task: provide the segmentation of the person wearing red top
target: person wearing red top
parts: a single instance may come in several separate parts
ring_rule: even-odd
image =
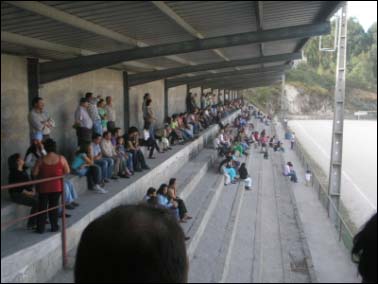
[[[71,171],[66,160],[63,156],[56,154],[56,142],[51,139],[47,139],[44,144],[47,155],[40,159],[36,164],[33,170],[33,175],[39,179],[49,178],[66,175]],[[63,180],[61,179],[38,184],[37,186],[37,190],[39,194],[39,211],[41,211],[58,206],[60,194],[63,192]],[[48,212],[51,226],[51,231],[55,232],[59,230],[58,221],[58,209],[55,209]],[[37,233],[44,233],[45,227],[46,213],[38,214],[37,229]]]

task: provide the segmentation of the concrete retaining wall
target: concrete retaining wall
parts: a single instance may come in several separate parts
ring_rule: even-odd
[[[182,113],[186,111],[186,103],[187,85],[180,85],[180,86],[169,88],[168,93],[168,103],[169,107],[168,111],[168,115],[171,116],[176,113]]]
[[[7,158],[13,153],[19,152],[20,154],[24,155],[29,143],[29,135],[27,119],[28,111],[28,104],[27,100],[28,96],[27,81],[26,59],[21,57],[6,55],[2,54],[1,57],[1,184],[7,184],[8,169],[7,171]]]
[[[130,103],[130,109],[133,110],[130,114],[130,126],[135,126],[142,131],[144,125],[142,109],[143,97],[146,92],[151,93],[152,102],[152,106],[154,114],[157,119],[156,125],[159,127],[163,124],[164,118],[164,79],[140,85],[134,86],[129,89]]]

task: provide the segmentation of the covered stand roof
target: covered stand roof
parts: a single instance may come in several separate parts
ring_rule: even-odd
[[[129,86],[169,77],[168,86],[187,84],[227,88],[227,86],[244,88],[258,84],[266,85],[277,81],[293,59],[300,58],[300,51],[309,37],[329,33],[330,25],[326,22],[340,6],[343,1],[1,1],[1,49],[3,53],[19,54],[49,60],[40,62],[40,82],[45,83],[100,68],[109,67],[129,71]]]

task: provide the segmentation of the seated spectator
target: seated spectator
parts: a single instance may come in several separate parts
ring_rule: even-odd
[[[140,148],[139,141],[139,132],[137,128],[135,127],[131,127],[128,132],[128,145],[127,147],[128,151],[132,153],[133,161],[133,167],[136,172],[140,172],[144,169],[146,170],[150,169],[148,165],[146,164],[144,156]]]
[[[274,152],[280,151],[285,152],[284,147],[283,149],[282,144],[280,140],[279,140],[274,144],[273,148]]]
[[[230,180],[232,184],[236,184],[236,175],[237,177],[235,169],[233,168],[231,163],[228,163],[224,169],[225,173],[230,177]]]
[[[31,172],[35,165],[37,161],[38,160],[47,154],[47,153],[44,148],[42,141],[43,137],[41,132],[37,132],[33,135],[32,139],[32,143],[31,145],[27,150],[27,151],[25,155],[25,163],[24,165],[29,175],[30,176],[31,176]]]
[[[109,178],[110,179],[117,179],[119,178],[113,175],[114,165],[114,161],[112,158],[104,157],[102,153],[100,145],[102,138],[102,136],[98,134],[94,134],[93,137],[91,145],[91,151],[92,149],[91,155],[93,159],[95,164],[99,166],[101,170],[101,184],[103,185],[106,183],[110,182]]]
[[[115,127],[111,133],[111,142],[114,147],[115,147],[117,143],[116,144],[117,138],[122,136],[121,132],[121,128],[117,127]]]
[[[250,176],[249,178],[248,171],[246,168],[246,164],[244,163],[242,163],[239,169],[239,176],[241,181],[242,179],[245,183],[245,188],[246,190],[250,190],[252,186],[252,180]]]
[[[362,283],[377,283],[377,213],[375,213],[365,225],[363,229],[354,237],[353,242],[353,247],[351,252],[353,261],[358,264],[358,271],[362,278]]]
[[[161,143],[163,147],[163,152],[165,152],[169,150],[172,150],[171,146],[170,148],[170,144],[169,137],[171,132],[170,128],[168,124],[165,124],[163,128],[159,130],[158,135],[160,137]],[[173,140],[175,139],[174,137]]]
[[[116,152],[117,154],[121,159],[122,163],[122,167],[124,170],[126,175],[129,176],[134,175],[132,153],[129,153],[126,151],[124,139],[122,136],[117,138]]]
[[[144,202],[148,202],[149,199],[153,197],[156,197],[157,195],[156,189],[152,187],[150,187],[147,191],[147,192],[143,199]]]
[[[38,160],[33,170],[33,175],[39,179],[42,179],[54,177],[63,176],[69,173],[70,171],[69,165],[64,157],[56,154],[56,142],[51,139],[47,139],[44,144],[47,155]],[[63,181],[59,179],[38,184],[36,185],[39,194],[38,207],[38,211],[44,211],[48,208],[50,209],[58,206],[60,195],[63,191]],[[52,232],[56,232],[59,231],[58,220],[58,209],[54,209],[48,212]],[[45,229],[45,224],[47,213],[45,212],[37,216],[37,233],[44,233]]]
[[[275,143],[276,143],[275,140],[276,140],[276,136],[275,135],[271,137],[269,141],[269,147],[272,148],[273,148]]]
[[[171,122],[171,123],[170,127],[175,134],[179,139],[179,140],[184,141],[188,140],[188,137],[183,135],[185,134],[180,130],[179,126],[178,117],[175,113],[172,117]],[[172,140],[171,143],[172,145]]]
[[[145,205],[129,205],[117,207],[89,224],[82,234],[77,251],[74,272],[75,283],[150,283],[154,282],[161,283],[186,283],[188,278],[188,258],[186,253],[185,236],[177,222],[167,210]]]
[[[293,168],[293,164],[290,162],[288,162],[285,166],[283,175],[286,176],[290,176],[290,181],[294,182],[295,183],[299,182],[298,181],[297,178],[296,173]]]
[[[177,220],[181,219],[179,217],[179,213],[178,206],[177,202],[173,201],[169,201],[168,194],[168,185],[166,184],[161,184],[161,185],[157,192],[157,197],[158,205],[167,209],[170,209],[172,213],[176,218]]]
[[[139,143],[140,143],[141,146],[146,146],[149,151],[149,159],[155,159],[155,157],[153,155],[155,148],[159,153],[163,153],[162,152],[159,147],[156,140],[151,137],[150,133],[150,123],[146,121],[144,127],[143,134],[143,138],[145,139],[140,139]]]
[[[311,183],[312,178],[312,174],[310,170],[307,170],[305,174],[305,182],[306,186],[309,186]]]
[[[35,190],[34,191],[33,186],[22,186],[16,188],[10,189],[9,192],[11,199],[15,203],[31,207],[30,215],[35,214],[38,210],[38,201]],[[9,184],[27,182],[31,180],[24,166],[24,162],[21,157],[22,156],[18,153],[12,155],[8,158],[9,178],[8,180]],[[37,221],[37,216],[29,217],[27,224],[27,229],[36,229]]]
[[[112,137],[111,132],[107,131],[103,133],[103,138],[101,142],[101,147],[102,155],[105,157],[113,159],[114,163],[114,168],[113,177],[115,180],[118,176],[125,177],[121,171],[121,159],[118,157],[114,147],[111,140]]]
[[[188,212],[184,201],[177,196],[176,184],[176,180],[175,178],[171,178],[169,182],[168,189],[168,196],[170,200],[170,201],[174,201],[177,203],[179,212],[180,221],[181,223],[185,223],[185,220],[191,219],[193,218],[186,213]]]
[[[94,163],[94,161],[91,155],[92,149],[91,144],[82,144],[76,154],[72,163],[72,168],[75,174],[81,177],[83,176],[87,176],[88,184],[88,189],[93,190],[97,193],[105,194],[108,191],[100,186],[101,180],[101,171],[100,166]]]

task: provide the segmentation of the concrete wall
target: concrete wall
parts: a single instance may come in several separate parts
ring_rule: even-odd
[[[168,111],[168,115],[171,116],[176,113],[181,113],[186,111],[186,101],[187,89],[187,85],[181,85],[176,87],[170,88],[168,90],[168,107],[169,105]]]
[[[164,80],[160,80],[152,82],[146,84],[134,86],[129,89],[130,103],[130,109],[134,110],[130,114],[130,126],[135,126],[142,130],[144,125],[142,110],[143,97],[146,92],[151,93],[153,111],[157,120],[156,125],[159,127],[163,125],[164,119]]]
[[[1,57],[1,184],[8,184],[7,179],[8,173],[7,160],[10,155],[17,152],[24,155],[29,143],[29,130],[27,121],[28,109],[28,101],[27,78],[26,59],[21,57],[6,55],[2,54]]]
[[[196,101],[198,107],[202,106],[201,105],[200,103],[201,99],[201,88],[199,87],[195,88],[191,88],[190,91],[193,94],[197,94]]]
[[[92,92],[95,96],[100,95],[104,98],[107,96],[112,96],[114,105],[116,110],[116,125],[123,129],[124,124],[123,113],[123,81],[122,72],[108,69],[101,69],[95,71],[89,72],[68,78],[56,81],[43,85],[40,91],[40,96],[45,100],[45,108],[54,119],[56,123],[56,127],[52,133],[52,137],[57,140],[59,151],[65,154],[68,159],[71,159],[75,151],[77,143],[76,131],[71,127],[74,123],[74,113],[79,103],[79,99],[87,92]]]

